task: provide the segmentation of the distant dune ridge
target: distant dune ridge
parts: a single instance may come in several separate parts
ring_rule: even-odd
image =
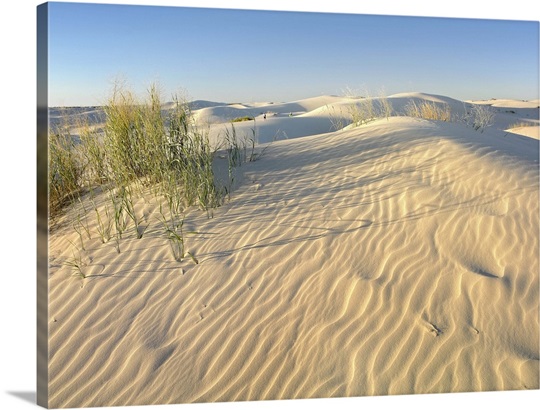
[[[539,389],[539,180],[538,101],[462,101],[424,93],[407,93],[388,96],[394,115],[353,127],[349,113],[361,100],[326,95],[288,103],[228,104],[206,102],[192,112],[216,142],[236,117],[252,116],[254,120],[235,123],[237,135],[256,138],[264,152],[257,161],[242,164],[231,200],[215,210],[213,219],[194,208],[185,219],[186,247],[198,260],[176,261],[159,229],[157,200],[140,200],[136,205],[149,224],[143,238],[125,235],[118,254],[112,242],[102,244],[95,234],[80,254],[87,279],[76,277],[66,262],[74,257],[73,245],[79,238],[67,221],[76,216],[76,206],[69,210],[50,235],[49,359],[50,403],[52,407],[106,406],[474,391]],[[411,101],[436,103],[451,110],[453,121],[434,121],[405,115]],[[493,124],[481,132],[459,120],[475,105],[490,105],[494,114]]]
[[[326,95],[285,103],[272,102],[252,103],[247,104],[215,102],[204,100],[194,100],[189,102],[194,118],[202,129],[208,129],[216,142],[224,136],[226,129],[231,129],[231,120],[247,116],[255,119],[241,123],[234,123],[236,130],[242,135],[253,136],[253,128],[259,143],[264,143],[279,139],[285,139],[336,131],[336,119],[343,119],[343,127],[351,123],[350,116],[352,107],[358,106],[367,101],[373,101],[375,107],[382,98],[390,103],[393,116],[406,115],[407,105],[413,102],[419,104],[426,102],[448,107],[456,119],[465,116],[468,109],[475,105],[490,106],[496,114],[494,128],[505,130],[538,138],[539,112],[540,100],[523,101],[513,100],[504,100],[460,101],[449,97],[431,94],[410,92],[396,94],[385,97],[375,97],[359,98],[330,96]],[[102,125],[105,117],[101,107],[50,108],[51,125],[57,125],[63,116],[87,118],[90,124],[96,127]],[[164,113],[171,109],[175,104],[171,102],[163,104]],[[520,122],[528,128],[521,130],[510,128]]]

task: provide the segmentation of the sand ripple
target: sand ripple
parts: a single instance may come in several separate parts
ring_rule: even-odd
[[[355,130],[274,143],[263,159],[245,167],[244,185],[235,194],[232,202],[217,210],[214,220],[192,214],[189,224],[200,233],[189,238],[187,245],[201,263],[175,262],[163,237],[150,230],[143,239],[125,238],[119,255],[112,245],[89,241],[87,254],[95,271],[85,281],[69,276],[69,270],[59,263],[70,254],[63,248],[66,238],[59,234],[51,238],[51,251],[55,259],[50,280],[50,379],[51,405],[64,407],[397,394],[539,388],[538,315],[539,302],[538,229],[538,143],[534,140],[525,154],[503,148],[508,144],[459,126],[393,117]]]

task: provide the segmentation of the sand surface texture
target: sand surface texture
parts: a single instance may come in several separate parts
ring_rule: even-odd
[[[175,261],[157,219],[159,203],[153,198],[136,203],[148,226],[142,239],[126,233],[117,254],[113,241],[103,244],[95,234],[80,253],[87,279],[77,278],[66,264],[79,238],[67,222],[60,222],[50,236],[50,367],[50,404],[54,407],[102,406],[242,400],[256,400],[539,388],[539,196],[538,139],[508,128],[520,120],[531,121],[538,136],[538,105],[503,103],[493,126],[480,133],[463,124],[397,116],[330,133],[329,106],[349,103],[330,96],[300,102],[243,108],[254,110],[261,139],[267,141],[280,129],[290,137],[272,142],[257,161],[241,165],[242,177],[229,202],[214,211],[213,219],[193,208],[185,220],[186,247],[198,260]],[[409,99],[441,99],[423,94],[405,94],[392,97],[395,108]],[[215,120],[227,110],[209,106],[199,113]],[[259,118],[272,105],[276,115]],[[75,206],[64,217],[76,214]],[[457,101],[456,111],[465,105]]]

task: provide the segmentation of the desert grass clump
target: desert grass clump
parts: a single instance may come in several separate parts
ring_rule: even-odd
[[[223,143],[225,148],[228,168],[228,183],[226,189],[226,193],[230,200],[230,195],[235,178],[235,172],[236,168],[241,167],[243,163],[256,161],[264,153],[264,149],[261,153],[255,153],[256,137],[256,128],[251,128],[252,136],[245,135],[240,139],[238,137],[234,123],[231,123],[231,129],[225,128],[225,135]]]
[[[206,212],[210,218],[213,215],[211,209],[221,206],[223,197],[222,190],[217,186],[213,169],[213,163],[216,153],[215,149],[211,147],[207,134],[196,131],[191,134],[182,147],[181,157],[175,160],[175,167],[174,172],[177,172],[180,179],[184,197],[188,206],[195,205]]]
[[[166,114],[162,111],[159,93],[156,87],[150,87],[147,102],[140,104],[131,93],[118,87],[114,89],[113,95],[106,108],[106,121],[104,143],[107,152],[106,167],[108,174],[105,179],[118,188],[126,187],[135,181],[158,188],[156,194],[165,196],[178,195],[178,189],[171,190],[171,181],[181,185],[183,201],[187,206],[196,205],[210,214],[210,210],[220,205],[222,196],[214,178],[213,163],[215,152],[209,143],[208,134],[198,129],[193,122],[191,112],[188,104],[175,97],[173,106]]]
[[[83,260],[82,256],[79,250],[72,249],[72,257],[67,259],[64,263],[65,266],[69,267],[74,275],[84,279],[88,276],[83,272],[87,265]]]
[[[412,117],[421,118],[429,120],[443,121],[447,122],[451,121],[452,115],[451,110],[449,105],[445,103],[440,103],[425,101],[417,104],[414,100],[410,100],[405,107],[405,115]]]
[[[238,141],[235,126],[234,128],[234,123],[231,123],[231,131],[227,128],[225,132],[225,142],[227,155],[228,175],[228,185],[226,189],[229,200],[230,200],[230,195],[235,178],[235,167],[241,166],[242,160],[242,150]]]
[[[84,170],[83,179],[83,184],[90,186],[100,185],[106,182],[107,174],[106,152],[105,151],[102,139],[102,135],[93,131],[87,121],[80,121],[78,125],[80,144],[80,157],[82,162],[82,166]]]
[[[125,204],[126,200],[126,191],[125,187],[122,187],[115,192],[112,188],[108,193],[109,195],[109,200],[111,201],[113,208],[113,215],[114,225],[116,233],[115,235],[117,239],[121,239],[123,234],[126,230],[128,225],[127,214]]]
[[[105,205],[104,213],[103,215],[94,200],[92,199],[91,201],[96,218],[97,226],[96,224],[96,229],[99,235],[100,239],[102,243],[107,243],[111,239],[112,235],[112,220],[109,209],[108,205]]]
[[[49,205],[50,213],[54,215],[60,211],[65,205],[72,202],[79,197],[82,185],[81,182],[83,173],[83,169],[81,165],[80,152],[70,131],[68,126],[63,126],[49,133],[49,168],[48,172],[49,190]]]
[[[225,143],[229,156],[233,158],[232,164],[234,167],[239,166],[245,162],[251,162],[256,161],[255,146],[258,142],[256,125],[256,121],[252,118],[254,121],[254,125],[251,129],[251,135],[245,135],[240,139],[238,138],[234,124],[234,121],[231,121],[231,132],[227,128],[225,132]],[[248,156],[248,150],[250,150],[250,154]]]
[[[188,255],[195,264],[199,263],[198,259],[190,252],[185,250],[185,233],[183,228],[185,217],[183,210],[177,213],[169,208],[169,217],[167,217],[162,204],[160,204],[160,220],[164,228],[165,233],[172,251],[174,259],[179,262],[182,262]],[[193,234],[197,232],[189,232]]]
[[[133,223],[134,231],[136,235],[137,239],[141,239],[144,233],[144,228],[141,223],[143,218],[139,216],[135,208],[134,203],[133,192],[131,186],[122,187],[122,208]]]
[[[106,179],[117,186],[125,186],[134,181],[149,183],[158,183],[163,179],[163,174],[169,170],[174,160],[174,155],[179,149],[174,147],[179,143],[178,138],[184,136],[185,131],[178,135],[173,133],[185,127],[186,118],[175,119],[185,123],[181,125],[171,121],[168,131],[165,117],[162,112],[159,93],[156,87],[152,86],[149,90],[147,100],[140,104],[130,91],[117,87],[105,108],[106,116],[106,123],[104,133],[104,144],[107,154],[107,169],[109,173]]]
[[[380,118],[385,118],[387,119],[392,115],[393,111],[392,105],[388,99],[384,94],[384,90],[381,90],[379,97],[374,98],[370,96],[368,92],[364,93],[364,96],[359,97],[357,92],[349,88],[345,89],[345,96],[356,100],[356,102],[348,107],[349,116],[354,126],[359,126],[373,121]]]
[[[221,205],[225,197],[226,188],[217,183],[214,173],[215,160],[217,148],[211,146],[208,133],[195,125],[189,104],[175,97],[173,107],[164,111],[158,89],[152,85],[145,101],[141,102],[128,90],[117,85],[104,109],[105,123],[102,129],[92,128],[88,122],[78,124],[80,137],[71,135],[70,130],[75,127],[61,126],[50,133],[49,200],[51,209],[60,212],[66,204],[79,198],[82,210],[71,210],[76,217],[70,223],[77,233],[81,249],[85,248],[84,235],[90,237],[90,224],[103,244],[114,238],[115,247],[120,253],[120,240],[132,225],[136,238],[141,239],[148,226],[148,215],[141,214],[138,205],[141,199],[150,200],[149,195],[153,198],[166,201],[171,215],[166,222],[166,233],[177,259],[182,260],[187,256],[197,263],[197,259],[184,249],[184,238],[183,225],[185,210],[190,207],[197,207],[206,212],[208,217],[213,217],[213,209]],[[239,166],[248,154],[246,145],[233,148],[237,157],[233,161],[234,166]],[[70,266],[83,277],[80,259],[73,257]],[[255,158],[253,142],[249,159]],[[100,201],[98,206],[95,193],[100,193]],[[89,191],[89,196],[81,194]]]
[[[387,119],[393,114],[393,110],[391,102],[386,97],[382,96],[378,98],[364,97],[354,97],[348,96],[348,98],[353,98],[356,100],[348,105],[345,114],[341,108],[337,114],[334,106],[330,114],[331,129],[336,130],[342,129],[347,125],[351,124],[355,127],[369,123],[383,117]],[[331,108],[327,107],[329,113]]]
[[[91,235],[88,220],[88,213],[79,197],[79,201],[84,210],[78,212],[75,220],[72,225],[74,229],[78,235],[80,242],[82,250],[85,250],[84,239],[84,232],[87,238],[91,240]]]
[[[110,171],[109,180],[118,185],[126,185],[134,180],[150,176],[154,164],[157,159],[154,154],[156,149],[155,142],[156,131],[154,127],[160,125],[151,123],[155,119],[153,95],[150,96],[150,102],[148,107],[139,104],[131,92],[120,89],[115,89],[111,98],[105,108],[106,118],[104,141],[105,147],[108,154],[108,163]]]
[[[346,114],[345,116],[340,108],[339,112],[336,112],[336,109],[333,105],[332,107],[326,106],[326,108],[329,113],[329,118],[331,123],[331,127],[330,130],[332,131],[336,131],[340,130],[344,128],[346,123],[348,123],[346,116]]]
[[[393,115],[393,108],[392,104],[386,96],[382,95],[377,99],[377,113],[380,118],[385,118],[387,119]]]
[[[362,100],[347,105],[346,108],[340,106],[339,111],[333,105],[331,108],[327,106],[327,111],[328,109],[331,125],[331,130],[337,131],[342,129],[350,124],[356,127],[366,123],[374,119],[374,112],[372,102],[371,100],[366,100],[362,99]]]
[[[349,106],[349,109],[348,109],[350,117],[354,126],[359,126],[375,120],[377,117],[374,104],[372,98],[368,97],[366,98],[362,98],[357,102]]]
[[[216,149],[211,146],[207,132],[196,127],[193,122],[189,105],[180,101],[176,96],[173,109],[169,113],[168,124],[169,133],[165,143],[166,148],[161,167],[159,169],[161,182],[165,182],[164,187],[172,188],[171,181],[178,181],[182,189],[182,195],[186,206],[194,205],[207,212],[208,216],[212,216],[211,210],[221,205],[223,196],[222,191],[216,182],[213,169],[213,164],[216,154]],[[166,190],[164,194],[170,197],[171,193]],[[176,189],[173,189],[173,194],[176,194]]]

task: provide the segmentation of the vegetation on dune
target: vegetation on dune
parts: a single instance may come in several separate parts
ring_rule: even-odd
[[[420,103],[418,103],[412,100],[405,106],[405,115],[410,117],[421,118],[431,120],[450,122],[452,113],[449,105],[445,103],[441,104],[430,101],[423,101]]]
[[[213,209],[219,207],[230,194],[232,181],[221,185],[213,172],[218,147],[211,147],[207,133],[195,126],[188,103],[175,97],[172,109],[163,112],[158,90],[152,86],[145,101],[139,102],[129,90],[116,86],[105,108],[105,125],[102,132],[94,130],[86,123],[71,124],[63,123],[49,129],[49,213],[53,222],[69,204],[78,211],[75,220],[69,222],[78,234],[80,242],[73,254],[79,255],[85,249],[84,240],[96,235],[103,244],[114,240],[116,250],[120,252],[120,241],[128,231],[141,240],[150,223],[138,205],[142,201],[148,201],[148,194],[159,203],[160,215],[156,218],[163,228],[163,233],[171,247],[175,259],[183,260],[186,255],[198,262],[193,254],[186,251],[183,225],[188,208],[195,207],[206,212],[208,217],[213,217]],[[229,178],[233,178],[233,169],[247,159],[254,160],[254,139],[249,156],[247,152],[247,139],[241,144],[232,133],[225,142],[229,168]],[[78,276],[85,278],[79,256],[66,262]],[[70,129],[79,129],[79,136],[72,135]],[[94,221],[91,228],[88,222],[90,217]]]
[[[67,125],[51,131],[49,139],[50,159],[49,174],[50,194],[50,210],[53,215],[63,207],[67,201],[78,198],[81,192],[99,185],[111,189],[122,189],[135,182],[146,185],[153,184],[160,188],[159,193],[167,196],[172,194],[182,197],[186,206],[197,205],[206,210],[220,205],[220,196],[213,177],[212,162],[215,152],[210,146],[207,135],[196,128],[192,121],[188,105],[175,98],[175,107],[164,116],[156,87],[152,87],[149,92],[149,100],[141,104],[136,101],[131,92],[115,88],[113,95],[105,107],[106,121],[103,134],[93,131],[84,124],[80,125],[81,133],[78,139],[72,136]],[[172,192],[173,186],[182,187],[176,192]]]
[[[367,96],[358,96],[358,93],[349,88],[344,91],[345,97],[354,101],[350,104],[345,105],[345,111],[341,107],[338,113],[333,106],[330,118],[333,130],[338,130],[343,128],[344,126],[351,125],[355,127],[366,124],[381,118],[388,118],[394,114],[392,105],[388,98],[382,95],[380,97],[374,98]]]
[[[187,256],[198,264],[197,258],[186,247],[184,223],[188,209],[197,208],[205,212],[209,218],[213,217],[213,210],[230,198],[236,176],[236,170],[242,163],[254,161],[261,155],[255,152],[256,132],[253,126],[253,135],[239,139],[233,123],[255,119],[248,116],[231,119],[231,129],[225,131],[223,143],[218,147],[211,147],[208,132],[196,126],[188,103],[175,96],[170,109],[164,110],[156,86],[151,86],[145,100],[141,102],[130,91],[116,86],[104,109],[105,125],[99,130],[80,120],[75,125],[60,121],[53,124],[49,131],[49,154],[48,183],[49,213],[53,220],[70,204],[76,209],[69,215],[77,215],[69,223],[78,234],[77,248],[72,259],[66,262],[78,276],[85,277],[81,254],[85,249],[85,241],[94,236],[104,243],[113,242],[117,253],[121,251],[120,241],[128,235],[141,240],[151,223],[148,217],[141,209],[141,203],[147,201],[149,195],[159,203],[159,216],[155,218],[170,246],[175,260],[182,260]],[[411,99],[402,112],[396,114],[388,98],[356,97],[337,114],[335,107],[326,107],[333,110],[330,118],[335,131],[348,125],[360,126],[380,118],[401,115],[440,121],[460,121],[481,132],[493,123],[494,114],[489,106],[471,104],[462,117],[453,116],[449,104]],[[228,174],[224,181],[218,180],[214,173],[218,149],[223,149],[227,162]],[[78,135],[71,135],[75,128]]]
[[[473,105],[470,110],[465,117],[464,120],[468,125],[472,126],[473,129],[477,131],[483,132],[485,128],[493,125],[495,114],[491,107],[487,105]]]
[[[355,127],[363,125],[382,118],[388,118],[395,115],[403,115],[415,118],[420,118],[429,120],[449,122],[458,122],[463,123],[477,131],[483,132],[485,129],[493,124],[494,116],[494,112],[489,106],[472,104],[468,109],[464,109],[465,113],[461,114],[454,113],[448,103],[431,101],[419,101],[412,99],[408,102],[402,110],[396,111],[387,97],[380,97],[376,98],[366,97],[348,97],[354,99],[354,102],[345,106],[345,110],[341,107],[338,113],[335,107],[326,107],[331,112],[330,119],[332,126],[332,130],[338,130],[343,129],[346,125],[351,125]]]
[[[515,123],[509,125],[508,129],[516,128],[529,127],[538,127],[538,124],[533,122],[525,121],[519,121]]]
[[[488,127],[493,124],[494,116],[494,112],[489,106],[483,105],[472,104],[467,111],[465,108],[465,115],[458,115],[452,112],[449,104],[445,103],[438,103],[430,101],[424,101],[417,103],[412,99],[405,108],[405,115],[424,119],[448,122],[454,121],[464,123],[468,126],[471,126],[474,130],[482,132]]]

